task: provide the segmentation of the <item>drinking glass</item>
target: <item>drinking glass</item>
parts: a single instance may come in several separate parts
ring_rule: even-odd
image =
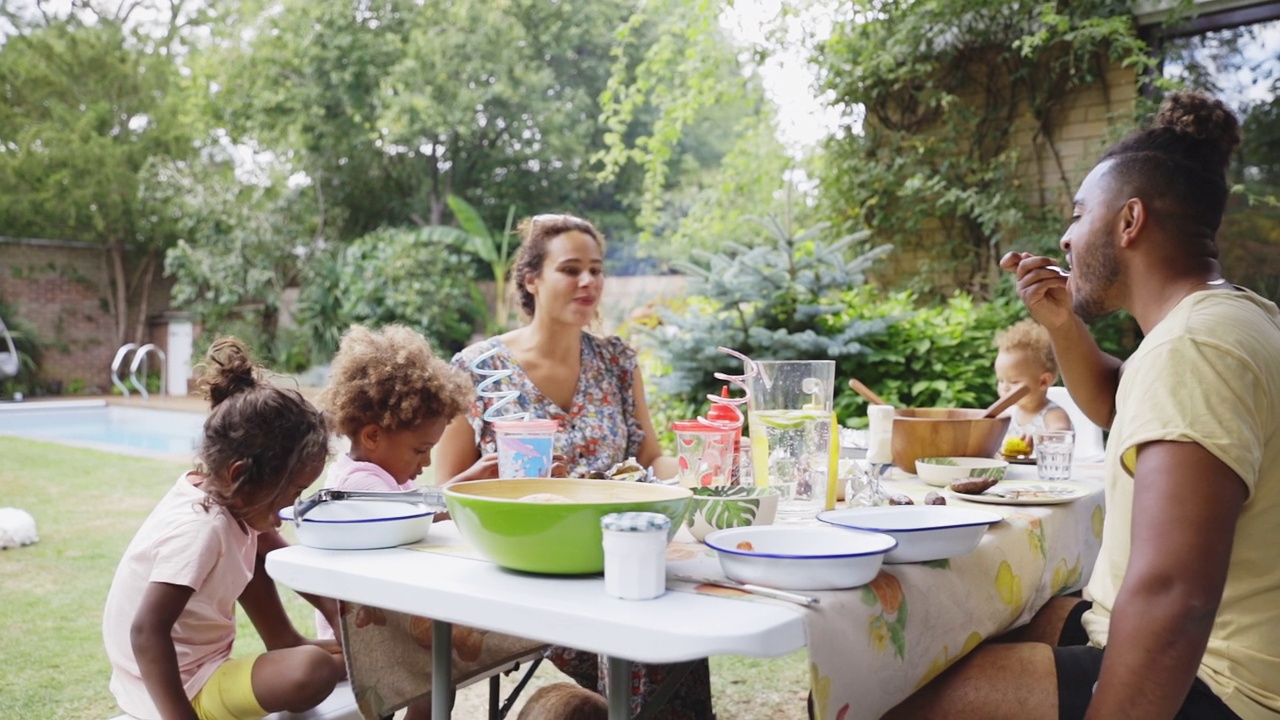
[[[1069,430],[1046,430],[1036,432],[1034,438],[1037,469],[1039,478],[1046,481],[1069,481],[1074,444],[1074,432]]]
[[[494,422],[500,478],[534,478],[550,476],[553,459],[555,435],[558,427],[557,421],[544,419],[527,420],[502,420]]]
[[[726,429],[704,424],[696,420],[672,422],[676,438],[679,485],[684,487],[730,486],[734,457],[734,441],[738,429]]]
[[[748,421],[755,485],[776,488],[780,495],[778,522],[798,522],[813,519],[821,510],[833,508],[837,493],[839,444],[833,408],[835,361],[757,361],[758,374],[748,380],[751,393],[748,408]]]

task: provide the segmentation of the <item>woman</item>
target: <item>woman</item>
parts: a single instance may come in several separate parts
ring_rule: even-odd
[[[513,398],[494,413],[500,417],[520,412],[559,421],[555,451],[564,457],[570,477],[602,472],[631,456],[663,478],[674,475],[674,460],[662,456],[648,411],[634,351],[616,336],[600,338],[585,331],[597,316],[604,283],[604,239],[590,222],[570,215],[538,215],[519,224],[521,243],[513,270],[512,287],[520,308],[529,321],[524,326],[469,347],[452,359],[455,365],[470,372],[476,385],[490,376],[473,371],[472,362],[492,349],[497,351],[480,361],[479,367],[488,371],[509,370],[510,374],[485,389],[514,393]],[[485,411],[503,399],[477,396],[468,413],[452,421],[441,440],[434,463],[438,477],[451,477],[471,466],[483,454],[497,451],[493,425],[482,418]],[[658,716],[675,720],[712,718],[708,664],[704,661],[697,663]],[[550,657],[560,669],[589,690],[603,689],[602,666],[595,655],[557,647]],[[632,713],[656,691],[670,669],[662,666],[637,666],[632,679]]]
[[[521,311],[530,321],[522,327],[470,346],[453,358],[453,364],[471,373],[477,385],[488,376],[472,372],[473,360],[496,348],[496,353],[479,362],[482,370],[508,370],[512,373],[486,389],[516,394],[513,400],[495,412],[499,417],[521,412],[558,421],[557,452],[565,456],[570,476],[584,477],[591,472],[601,472],[630,457],[664,477],[674,474],[670,458],[663,458],[647,408],[635,352],[616,336],[600,338],[585,331],[597,315],[603,287],[604,238],[588,221],[569,215],[540,215],[519,224],[521,243],[513,270],[512,288]],[[458,469],[466,470],[484,453],[497,452],[493,426],[481,417],[499,398],[477,397],[468,413],[452,422],[441,441],[435,463],[438,477],[453,477]]]

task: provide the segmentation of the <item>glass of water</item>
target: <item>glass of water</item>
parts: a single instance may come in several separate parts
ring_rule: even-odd
[[[1045,481],[1065,481],[1070,479],[1072,458],[1074,447],[1074,432],[1069,430],[1046,430],[1035,433],[1034,439],[1037,469],[1039,478]]]

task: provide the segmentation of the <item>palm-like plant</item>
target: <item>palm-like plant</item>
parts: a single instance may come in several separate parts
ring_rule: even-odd
[[[475,255],[488,264],[494,276],[496,297],[494,316],[486,322],[489,335],[506,330],[509,318],[509,310],[506,288],[507,278],[514,260],[514,255],[511,240],[515,210],[514,206],[509,207],[505,224],[501,233],[493,233],[475,208],[460,197],[451,194],[447,199],[448,205],[455,217],[461,230],[468,237],[468,246]]]

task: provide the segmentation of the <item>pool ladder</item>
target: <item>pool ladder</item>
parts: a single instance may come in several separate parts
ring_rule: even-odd
[[[139,380],[138,373],[149,353],[154,353],[158,355],[160,366],[160,394],[164,395],[167,391],[166,378],[166,357],[164,351],[151,342],[140,346],[134,343],[126,343],[117,350],[111,366],[111,379],[114,386],[120,389],[125,398],[129,397],[131,392],[128,386],[120,380],[119,372],[129,354],[133,352],[133,357],[129,367],[130,371],[128,381],[138,392],[144,400],[149,400],[149,395],[144,382]]]

